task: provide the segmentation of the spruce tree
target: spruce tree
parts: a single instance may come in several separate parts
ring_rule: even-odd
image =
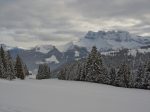
[[[66,71],[65,73],[66,69],[67,68],[63,68],[58,75],[58,79],[65,80],[66,80],[65,75],[66,77]]]
[[[24,68],[25,76],[29,76],[30,74],[26,64],[24,64]]]
[[[86,65],[84,61],[83,63],[81,63],[80,73],[80,77],[79,80],[84,81],[85,81],[86,73]]]
[[[0,54],[0,78],[3,78],[5,73],[4,65],[3,64],[2,59]]]
[[[25,79],[25,75],[24,66],[20,57],[18,56],[20,55],[17,55],[15,67],[16,73],[16,77],[21,79],[24,80]]]
[[[146,89],[150,89],[150,62],[149,60],[146,64],[145,69],[144,82],[143,88]]]
[[[102,66],[102,61],[100,53],[98,52],[96,47],[94,45],[92,49],[92,50],[88,57],[86,64],[86,75],[85,79],[86,81],[97,82],[99,81],[98,77],[100,76],[98,75],[102,75],[104,74],[100,72],[103,71],[100,69],[104,66]]]
[[[39,66],[38,73],[36,77],[36,79],[49,79],[50,77],[50,69],[48,65],[46,64],[40,64]]]
[[[126,65],[125,63],[121,65],[117,74],[115,81],[115,85],[118,86],[125,87],[129,87],[130,85],[129,86],[130,82],[130,70],[127,64]]]
[[[6,66],[7,64],[6,73],[6,79],[11,80],[16,78],[15,74],[16,75],[14,68],[14,64],[9,51],[8,51],[6,55]]]
[[[109,74],[110,80],[110,84],[113,85],[114,85],[116,76],[116,69],[112,67],[110,70]]]
[[[7,63],[6,62],[7,58],[6,60],[6,54],[2,46],[1,47],[0,52],[2,60],[3,66],[4,64],[4,69],[8,68],[7,67]]]
[[[140,64],[136,72],[135,83],[135,87],[138,88],[143,88],[144,82],[144,76],[145,78],[144,74],[145,76],[145,70],[144,66],[140,63]]]

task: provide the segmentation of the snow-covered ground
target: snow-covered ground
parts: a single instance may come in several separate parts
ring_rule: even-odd
[[[85,82],[65,81],[55,79],[43,80],[25,79],[27,80],[18,80],[12,81],[0,80],[0,112],[150,112],[150,90],[129,89],[110,86],[99,84]]]

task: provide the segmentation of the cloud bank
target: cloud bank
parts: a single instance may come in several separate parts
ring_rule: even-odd
[[[83,37],[85,33],[89,30],[95,30],[93,31],[102,30],[125,30],[140,35],[150,35],[150,13],[149,15],[150,7],[150,0],[31,0],[0,0],[0,42],[6,43],[13,46],[17,46],[26,48],[31,47],[38,44],[54,44],[59,45]]]

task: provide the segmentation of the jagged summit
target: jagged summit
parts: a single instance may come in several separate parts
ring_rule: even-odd
[[[100,31],[96,32],[90,31],[86,34],[84,38],[81,39],[77,42],[75,43],[78,45],[83,46],[87,48],[90,48],[95,45],[96,47],[97,45],[98,49],[105,49],[103,50],[110,49],[115,49],[128,48],[132,49],[133,48],[138,48],[142,46],[146,46],[150,44],[150,37],[143,37],[132,34],[126,31],[116,31],[112,30],[114,31]]]

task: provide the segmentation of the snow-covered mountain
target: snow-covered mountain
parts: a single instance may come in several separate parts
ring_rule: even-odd
[[[97,32],[89,31],[85,36],[78,41],[76,42],[70,42],[64,45],[59,46],[47,45],[39,45],[27,50],[28,49],[23,49],[15,47],[15,48],[8,46],[4,44],[2,46],[8,50],[9,49],[14,59],[18,53],[26,63],[31,71],[36,71],[38,67],[39,64],[44,63],[48,63],[51,67],[52,70],[59,68],[61,66],[66,63],[84,58],[88,55],[88,53],[92,47],[92,46],[96,46],[99,50],[103,52],[102,54],[109,55],[107,54],[112,54],[112,52],[116,52],[120,49],[126,48],[130,49],[129,54],[134,55],[136,55],[137,51],[144,53],[146,52],[150,52],[150,37],[142,37],[131,34],[129,32],[123,31],[99,31]]]
[[[133,34],[128,33],[130,32],[122,31],[99,31],[97,32],[89,31],[84,38],[80,39],[79,41],[75,43],[76,45],[86,47],[88,49],[89,49],[93,46],[95,46],[100,50],[102,51],[113,50],[111,49],[115,50],[125,48],[133,49],[143,47],[141,46],[145,46],[150,45],[150,37],[145,37],[137,36]]]
[[[51,51],[55,48],[55,46],[49,45],[38,45],[33,48],[31,49],[33,49],[37,52],[45,53],[45,54]]]

